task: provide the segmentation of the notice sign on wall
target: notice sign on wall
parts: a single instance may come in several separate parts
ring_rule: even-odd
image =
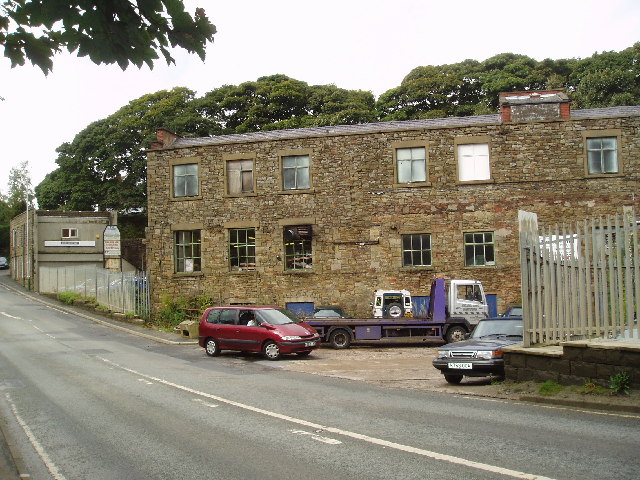
[[[119,257],[121,254],[121,244],[120,233],[117,226],[111,225],[106,227],[104,233],[103,237],[104,245],[104,257]]]

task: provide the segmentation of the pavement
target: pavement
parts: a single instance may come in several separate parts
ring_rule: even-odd
[[[540,384],[532,382],[522,383],[497,382],[493,379],[475,378],[465,378],[460,385],[449,385],[431,363],[436,353],[437,342],[429,345],[381,347],[377,346],[357,346],[344,350],[337,350],[326,347],[316,350],[308,358],[294,357],[274,362],[274,366],[287,370],[354,381],[361,381],[385,387],[410,389],[465,396],[487,397],[522,402],[531,402],[552,405],[558,408],[581,409],[621,414],[640,418],[640,392],[634,390],[628,395],[610,395],[605,392],[589,389],[584,386],[566,388],[552,396],[540,394]],[[175,333],[149,328],[141,324],[130,323],[124,319],[115,319],[85,307],[66,305],[54,299],[29,291],[11,279],[6,272],[0,272],[0,285],[40,302],[106,326],[169,345],[196,345],[198,340]],[[15,452],[10,435],[2,418],[0,418],[0,480],[11,480],[21,478],[18,473],[21,469],[21,459]]]

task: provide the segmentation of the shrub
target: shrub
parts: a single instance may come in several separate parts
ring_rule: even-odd
[[[609,388],[612,394],[617,395],[624,394],[628,395],[630,391],[631,387],[631,381],[629,375],[625,372],[619,372],[609,378]]]
[[[75,302],[74,301],[80,298],[80,295],[74,292],[61,292],[57,294],[57,299],[62,302],[66,304],[71,305]]]
[[[191,295],[193,296],[173,298],[165,297],[162,302],[162,306],[151,323],[158,328],[172,330],[180,323],[187,320],[197,320],[203,311],[209,306],[213,304],[211,297],[200,295]]]

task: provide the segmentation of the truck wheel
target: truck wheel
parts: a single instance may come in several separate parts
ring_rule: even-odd
[[[445,338],[448,343],[452,343],[464,340],[464,337],[467,332],[465,328],[458,325],[456,325],[449,328],[446,333]]]
[[[397,318],[401,317],[403,312],[402,307],[399,303],[393,303],[388,306],[388,316],[392,318]]]
[[[445,373],[444,377],[447,382],[451,384],[460,384],[463,378],[463,375],[446,375]]]
[[[351,335],[347,330],[343,329],[338,329],[333,331],[330,335],[329,339],[329,343],[332,348],[339,349],[345,349],[350,347],[351,341]]]

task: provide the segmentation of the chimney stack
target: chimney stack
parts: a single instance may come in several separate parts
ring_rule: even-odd
[[[547,90],[543,91],[532,91],[522,92],[500,93],[499,98],[501,117],[502,123],[557,120],[570,118],[570,109],[569,98],[563,90]]]

